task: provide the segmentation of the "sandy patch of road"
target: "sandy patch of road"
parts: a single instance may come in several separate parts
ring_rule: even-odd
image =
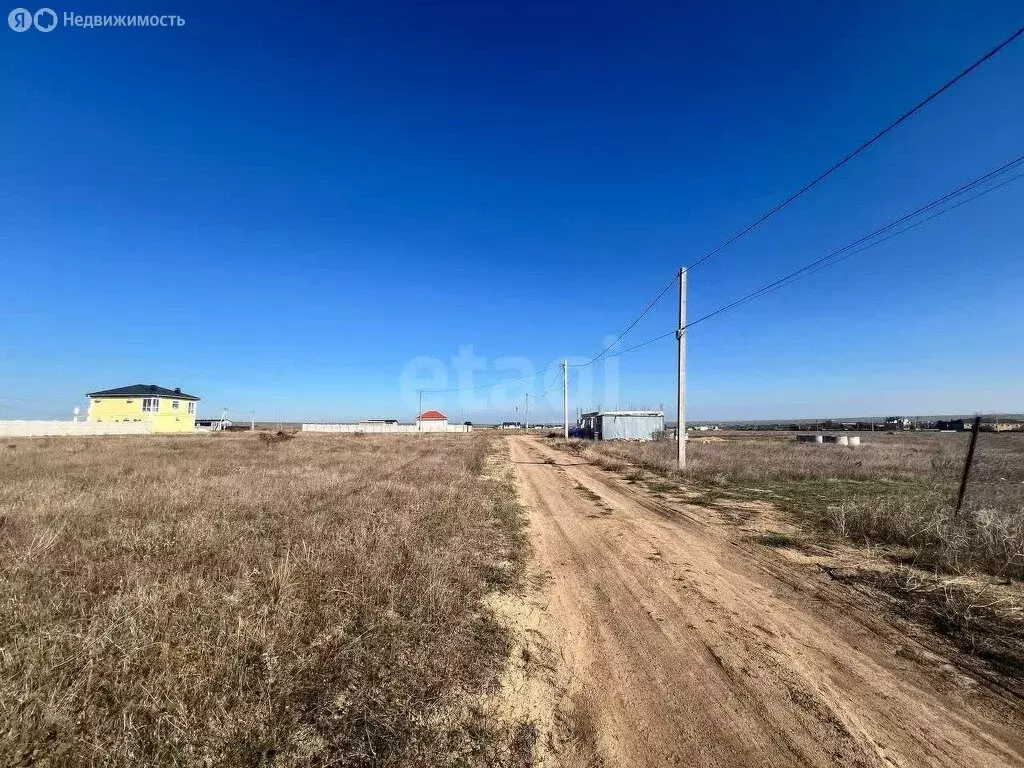
[[[527,508],[539,584],[529,598],[531,631],[543,636],[558,713],[544,742],[554,746],[547,762],[568,766],[1007,766],[1024,764],[1024,733],[1020,701],[990,694],[983,685],[881,619],[864,595],[831,580],[820,569],[756,544],[715,512],[677,500],[659,499],[614,475],[527,437],[513,437],[510,450],[521,498]]]

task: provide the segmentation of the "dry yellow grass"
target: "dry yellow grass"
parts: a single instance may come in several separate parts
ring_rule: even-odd
[[[246,434],[188,437],[61,438],[5,441],[0,466],[0,765],[430,766],[509,763],[506,733],[466,702],[492,685],[507,653],[507,637],[481,602],[487,592],[516,584],[524,553],[522,521],[509,486],[484,474],[487,455],[499,445],[486,438],[312,436],[270,443]]]

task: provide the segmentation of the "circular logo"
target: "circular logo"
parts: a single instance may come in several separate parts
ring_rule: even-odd
[[[24,8],[15,8],[8,14],[8,23],[10,28],[17,32],[23,32],[31,29],[33,23],[32,19],[33,15],[30,11]]]
[[[53,30],[57,25],[57,17],[55,12],[49,8],[42,8],[37,10],[33,18],[35,26],[40,32],[48,32]]]

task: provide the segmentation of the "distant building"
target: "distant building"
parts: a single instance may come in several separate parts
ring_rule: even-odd
[[[617,439],[647,441],[654,439],[655,434],[664,430],[664,412],[658,411],[628,410],[630,411],[599,411],[582,414],[579,421],[579,426],[588,438],[603,440],[612,440]]]
[[[889,417],[885,419],[884,428],[888,430],[902,430],[909,429],[911,425],[911,421],[909,418],[899,417]]]
[[[201,431],[215,431],[226,430],[234,426],[233,422],[229,420],[220,418],[209,418],[203,419],[196,419],[195,426],[196,430]]]
[[[195,414],[199,397],[184,393],[178,388],[172,390],[151,384],[139,384],[93,392],[86,395],[90,400],[87,421],[96,423],[137,422],[150,424],[154,433],[195,432],[196,422]]]
[[[416,423],[419,431],[431,431],[444,432],[448,431],[448,418],[442,413],[436,410],[429,410],[417,416]]]
[[[1000,422],[984,423],[980,425],[980,431],[1003,432],[1011,432],[1024,430],[1024,423],[1013,421],[998,421]]]
[[[511,429],[519,429],[523,426],[520,422],[516,422],[506,421],[501,424],[499,428],[504,430]]]

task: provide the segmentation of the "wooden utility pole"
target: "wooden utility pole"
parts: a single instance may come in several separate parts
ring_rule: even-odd
[[[954,520],[958,517],[961,511],[963,502],[965,495],[979,431],[980,431],[981,415],[975,416],[967,456],[965,462],[954,515]]]
[[[568,417],[568,385],[567,374],[568,364],[567,359],[564,359],[562,364],[563,374],[563,435],[564,439],[568,439],[569,434]]]
[[[685,445],[686,441],[685,420],[685,383],[686,361],[686,339],[685,335],[686,319],[687,270],[683,266],[679,271],[679,320],[677,332],[678,350],[677,407],[677,464],[679,469],[686,469],[686,454]]]

